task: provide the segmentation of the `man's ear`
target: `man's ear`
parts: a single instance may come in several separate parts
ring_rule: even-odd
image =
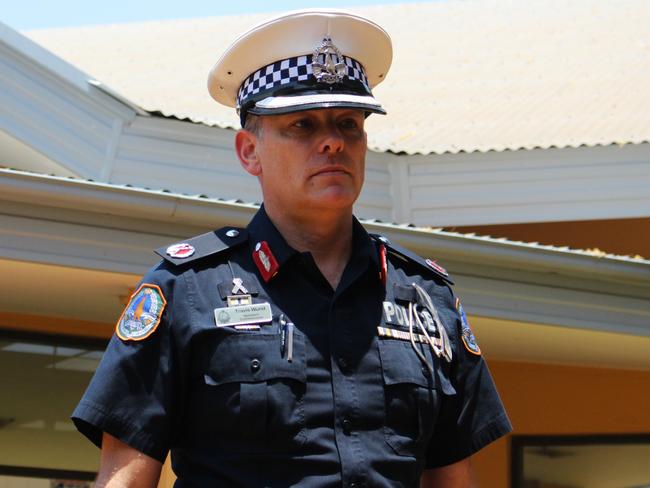
[[[248,173],[254,176],[259,176],[261,172],[261,167],[258,154],[257,153],[257,136],[253,133],[243,129],[236,132],[235,143],[236,152],[242,166]]]

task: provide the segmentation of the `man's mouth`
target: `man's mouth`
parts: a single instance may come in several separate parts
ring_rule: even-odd
[[[338,165],[334,165],[330,166],[324,167],[314,172],[314,176],[324,175],[322,176],[331,175],[350,174],[350,171],[346,167]]]

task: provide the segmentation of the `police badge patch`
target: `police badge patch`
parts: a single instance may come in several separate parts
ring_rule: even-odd
[[[117,324],[116,333],[122,340],[129,340],[138,341],[146,338],[154,332],[160,322],[166,303],[165,299],[160,288],[156,285],[144,283],[138,289],[132,296],[129,303],[124,311]]]
[[[191,245],[187,243],[178,243],[180,244],[175,244],[168,247],[165,253],[173,258],[180,258],[178,259],[186,258],[192,256],[195,252],[195,248]]]
[[[471,329],[466,315],[461,303],[457,297],[456,302],[456,307],[460,315],[462,324],[462,341],[466,349],[471,353],[477,355],[481,355],[481,351],[476,339]]]

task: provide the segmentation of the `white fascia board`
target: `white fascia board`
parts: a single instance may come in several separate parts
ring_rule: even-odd
[[[140,116],[148,117],[151,115],[147,111],[141,108],[141,107],[124,96],[111,88],[107,85],[100,81],[92,78],[88,78],[88,84],[93,87],[117,101],[120,105],[124,105],[135,112]]]
[[[127,133],[136,136],[159,140],[166,140],[190,145],[203,146],[226,147],[232,151],[234,159],[234,145],[235,131],[231,129],[224,129],[167,117],[157,117],[153,116],[143,117],[138,116],[133,119],[129,125]]]
[[[258,208],[256,204],[218,200],[207,198],[125,186],[119,186],[83,180],[36,174],[0,168],[0,194],[3,200],[28,203],[39,202],[48,207],[76,209],[82,206],[86,211],[106,213],[112,215],[157,220],[172,223],[178,221],[199,227],[210,227],[215,219],[223,221],[216,213],[229,209],[228,214],[238,222],[246,222]],[[568,276],[582,276],[594,279],[606,278],[630,284],[647,283],[650,261],[611,255],[602,256],[574,250],[537,245],[408,226],[367,221],[363,223],[370,232],[381,234],[417,252],[427,251],[438,256],[444,255],[454,261],[471,257],[478,264],[489,266],[496,265],[508,268],[532,271],[552,270]]]
[[[0,22],[0,62],[4,66],[0,76],[0,103],[4,108],[0,121],[0,130],[45,156],[63,169],[58,174],[72,173],[84,178],[99,178],[109,173],[124,125],[129,125],[136,116],[149,117],[148,113],[101,83]]]
[[[373,223],[365,226],[421,254],[450,262],[464,262],[475,266],[517,270],[536,273],[550,273],[563,275],[568,277],[610,281],[638,285],[650,284],[650,261],[610,255],[602,256],[576,250],[509,241],[505,239],[497,239],[414,227],[377,223]]]
[[[54,54],[7,25],[0,21],[0,41],[16,53],[45,69],[82,92],[92,96],[98,89],[141,115],[149,114],[137,105],[114,91],[109,87]]]
[[[209,228],[216,218],[220,220],[221,211],[231,209],[228,213],[239,222],[245,222],[257,209],[256,205],[216,201],[196,196],[186,196],[160,191],[112,185],[90,181],[35,174],[0,168],[0,199],[22,203],[44,202],[43,206],[73,210],[81,208],[88,212],[95,212],[114,216],[153,220],[162,222],[177,223]]]
[[[498,276],[459,273],[455,272],[454,277],[457,283],[454,290],[457,295],[461,297],[467,313],[474,315],[496,319],[618,333],[650,337],[650,291],[646,285],[645,289],[637,286],[635,296],[631,293],[629,287],[610,282],[602,282],[598,290],[585,280],[566,280],[558,276],[552,283],[545,283],[526,281],[535,276],[523,271],[520,276],[509,279]],[[548,273],[554,272],[549,268]]]
[[[0,43],[4,43],[13,50],[26,58],[30,59],[35,63],[45,68],[52,73],[57,75],[62,79],[73,85],[80,90],[87,93],[89,90],[88,80],[89,76],[72,65],[66,62],[38,44],[1,22],[0,23]]]
[[[68,179],[0,170],[0,257],[77,267],[142,274],[157,258],[151,253],[152,249],[201,232],[226,225],[244,226],[256,211],[257,206]],[[470,312],[488,317],[650,336],[650,261],[628,259],[621,257],[599,257],[568,251],[365,221],[368,231],[384,235],[393,241],[426,256],[434,256],[450,269],[457,282],[456,288]]]
[[[650,215],[650,143],[589,147],[536,149],[512,151],[497,151],[435,155],[399,155],[387,153],[382,156],[394,165],[392,186],[397,198],[393,212],[395,221],[438,227],[591,220],[646,217]]]

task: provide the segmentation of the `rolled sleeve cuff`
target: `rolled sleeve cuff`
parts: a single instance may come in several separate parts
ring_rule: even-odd
[[[452,446],[446,451],[444,456],[439,456],[435,459],[427,460],[425,467],[428,469],[450,465],[462,460],[474,454],[489,444],[512,431],[512,426],[506,414],[502,413],[486,424],[472,435],[471,442],[464,444],[456,444],[455,448]]]
[[[87,402],[81,402],[74,411],[71,418],[77,430],[89,439],[92,443],[101,448],[103,431],[107,433],[133,448],[164,464],[168,451],[168,446],[164,446],[149,433],[126,419],[118,418],[98,405]]]

